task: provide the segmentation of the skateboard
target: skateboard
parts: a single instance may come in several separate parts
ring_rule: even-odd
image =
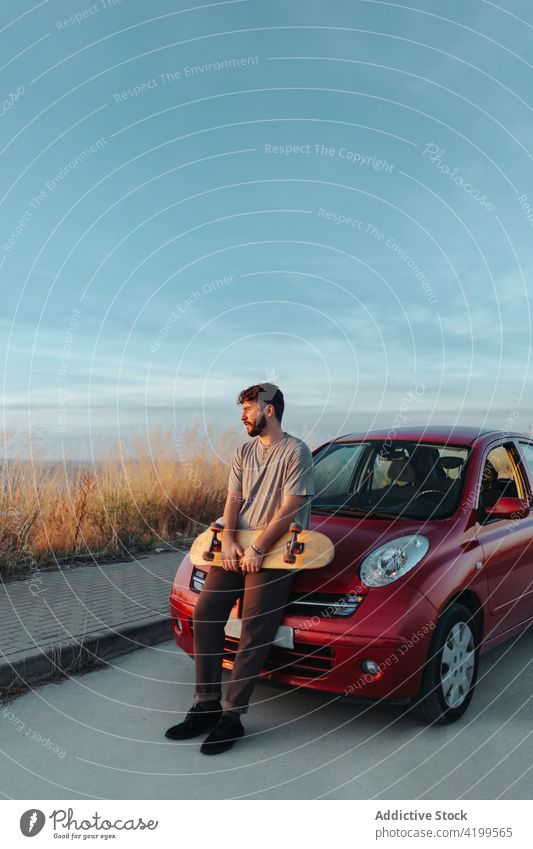
[[[322,568],[332,561],[335,551],[333,543],[326,535],[310,530],[303,530],[299,525],[294,523],[288,532],[280,537],[264,557],[260,568],[269,569],[292,569],[297,570]],[[219,536],[224,526],[214,522],[208,530],[201,533],[192,544],[189,556],[194,566],[222,566],[222,544]],[[237,530],[236,538],[244,551],[259,535],[259,530]]]

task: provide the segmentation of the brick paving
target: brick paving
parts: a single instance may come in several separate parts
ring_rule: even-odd
[[[58,656],[62,649],[106,644],[106,657],[125,650],[123,635],[127,633],[132,648],[145,644],[170,637],[169,595],[177,567],[187,550],[184,546],[178,550],[138,557],[131,562],[100,565],[82,565],[57,571],[41,572],[31,580],[9,580],[0,584],[0,687],[7,687],[19,677],[28,683],[46,677],[58,669],[50,668],[49,658]]]

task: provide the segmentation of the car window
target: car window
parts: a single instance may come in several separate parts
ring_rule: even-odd
[[[469,448],[403,440],[374,440],[358,443],[332,444],[315,455],[315,495],[312,502],[313,508],[325,512],[339,506],[345,514],[352,512],[411,518],[443,518],[452,514],[457,507],[464,482],[464,473],[470,453]]]
[[[529,472],[530,480],[533,481],[533,444],[529,443],[521,442],[519,443],[522,454],[523,459],[526,465]]]
[[[479,506],[484,507],[493,507],[501,497],[524,497],[524,487],[517,466],[517,460],[512,444],[498,446],[489,451],[483,469],[479,490]]]
[[[341,503],[347,492],[356,465],[360,457],[363,448],[362,444],[333,444],[315,458],[314,478],[316,498],[323,502],[334,503]]]

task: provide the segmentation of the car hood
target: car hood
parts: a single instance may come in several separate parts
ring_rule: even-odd
[[[432,537],[444,535],[446,531],[447,520],[432,521],[397,519],[370,519],[355,517],[330,516],[315,514],[311,516],[310,529],[328,536],[335,546],[335,555],[333,561],[326,567],[320,569],[303,571],[297,575],[297,589],[303,591],[313,591],[346,593],[359,586],[359,566],[363,559],[373,550],[389,541],[404,535],[419,533]],[[367,588],[361,587],[362,592],[366,592]]]

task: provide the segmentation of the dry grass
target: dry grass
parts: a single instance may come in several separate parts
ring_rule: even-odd
[[[226,493],[229,470],[228,463],[238,441],[237,431],[232,428],[214,436],[212,427],[200,435],[196,425],[177,436],[169,431],[155,431],[145,440],[135,439],[126,455],[119,443],[112,446],[107,457],[92,466],[76,467],[34,459],[30,462],[19,453],[3,464],[3,485],[0,492],[0,573],[6,575],[55,561],[59,557],[100,552],[115,556],[144,549],[155,543],[175,539],[178,534],[190,535],[222,513]]]

